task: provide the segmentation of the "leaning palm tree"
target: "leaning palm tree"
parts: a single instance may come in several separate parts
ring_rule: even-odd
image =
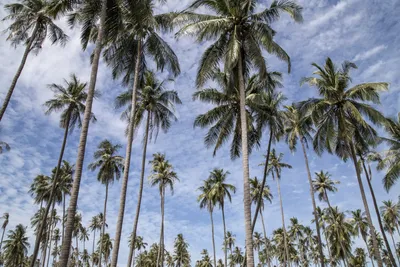
[[[8,239],[4,241],[5,245],[4,246],[4,252],[3,257],[5,266],[23,266],[24,259],[28,252],[29,245],[25,227],[20,224],[16,226],[15,230],[10,230],[7,237]]]
[[[315,172],[316,178],[316,179],[312,181],[314,192],[318,192],[318,197],[320,201],[325,201],[328,205],[329,209],[333,208],[332,207],[329,201],[328,194],[326,193],[331,192],[337,192],[337,189],[336,184],[337,184],[341,183],[338,181],[330,179],[331,175],[327,172],[323,172],[322,169],[319,173]]]
[[[157,258],[157,267],[161,265],[162,267],[164,264],[164,252],[165,248],[164,243],[164,214],[165,206],[164,208],[165,198],[165,192],[168,186],[171,191],[173,195],[174,183],[179,180],[177,173],[173,171],[173,166],[165,159],[165,155],[157,153],[153,155],[153,160],[151,161],[152,167],[152,173],[149,177],[150,182],[152,186],[158,185],[161,198],[161,229],[160,233],[159,254]]]
[[[118,144],[113,144],[107,139],[101,142],[98,146],[98,150],[94,152],[94,157],[95,161],[89,164],[88,168],[92,171],[99,169],[97,177],[98,181],[105,185],[106,189],[104,204],[103,217],[101,235],[105,235],[106,216],[108,193],[109,184],[114,182],[114,180],[118,180],[121,176],[121,172],[123,171],[124,161],[123,157],[117,155],[118,151],[122,146]],[[102,247],[103,243],[100,241],[99,260],[99,265],[101,265],[102,256]]]
[[[26,47],[21,62],[12,81],[0,111],[0,121],[1,121],[9,103],[18,80],[22,72],[29,54],[32,52],[36,54],[39,53],[46,38],[49,38],[53,45],[54,44],[59,43],[64,46],[68,39],[68,36],[54,23],[55,17],[49,12],[51,4],[51,2],[46,0],[23,0],[16,3],[8,4],[4,6],[8,14],[4,19],[14,21],[6,30],[9,34],[7,40],[11,41],[12,45],[15,47],[23,43]]]
[[[257,0],[240,1],[232,0],[214,0],[210,1],[194,1],[187,9],[174,19],[175,23],[186,24],[176,35],[196,35],[198,42],[217,39],[204,53],[201,61],[196,80],[197,87],[202,87],[210,77],[217,66],[222,62],[224,63],[224,71],[237,77],[237,91],[239,92],[240,108],[241,142],[243,159],[244,202],[246,247],[247,253],[247,267],[254,267],[254,259],[252,245],[251,216],[251,202],[249,181],[248,146],[248,138],[245,97],[245,81],[251,67],[255,67],[262,78],[266,75],[267,69],[265,60],[262,53],[262,49],[276,55],[281,59],[289,63],[290,71],[290,60],[287,54],[273,39],[275,32],[271,29],[270,24],[278,19],[282,12],[288,12],[295,21],[302,21],[301,7],[291,1],[273,1],[270,7],[256,14],[257,6]],[[194,11],[201,7],[211,9],[212,14],[198,14]]]
[[[2,230],[3,230],[0,243],[0,252],[1,254],[1,250],[4,236],[7,226],[9,222],[9,213],[4,213],[2,217],[0,218],[4,220],[2,226]]]
[[[160,128],[163,132],[167,132],[171,125],[171,121],[176,121],[177,119],[174,113],[175,109],[175,104],[181,104],[181,102],[176,91],[172,90],[167,90],[165,87],[165,81],[158,81],[155,73],[151,71],[145,71],[141,87],[138,92],[135,120],[136,129],[144,119],[145,121],[145,133],[143,143],[143,149],[141,171],[138,199],[132,233],[134,239],[136,238],[137,228],[139,219],[143,190],[143,186],[145,170],[147,144],[154,134],[156,139]],[[132,95],[132,92],[128,91],[117,97],[117,106],[129,105],[128,109],[122,114],[129,114]],[[129,267],[132,263],[133,259],[133,252],[135,247],[131,245],[128,260]]]
[[[309,163],[309,162],[306,150],[307,143],[312,140],[311,134],[315,131],[312,127],[312,119],[308,116],[304,116],[304,114],[300,114],[298,110],[293,106],[285,106],[286,109],[284,113],[285,123],[285,127],[286,141],[288,144],[291,151],[296,151],[297,142],[300,141],[305,162],[310,190],[311,200],[313,208],[314,220],[315,222],[318,241],[318,246],[319,256],[321,267],[325,267],[325,262],[323,252],[323,247],[322,240],[320,232],[318,213],[316,212],[317,206],[315,200],[315,188],[314,190]]]
[[[364,212],[361,211],[361,209],[358,209],[354,211],[351,211],[352,219],[351,217],[351,222],[353,226],[353,230],[356,235],[361,237],[365,243],[367,248],[368,248],[367,238],[368,236],[368,222]],[[368,253],[371,259],[372,265],[373,263],[373,259],[371,254],[369,250],[368,249]]]
[[[290,266],[289,245],[288,235],[286,230],[284,216],[283,205],[281,191],[280,182],[282,170],[283,168],[287,168],[291,169],[293,167],[292,166],[286,163],[282,162],[283,154],[281,153],[277,156],[275,149],[272,149],[270,157],[270,161],[268,164],[268,170],[272,175],[273,179],[276,180],[277,184],[278,193],[280,201],[280,205],[282,224],[284,244],[285,255],[284,260],[284,266],[287,266],[288,263]]]
[[[313,66],[318,69],[314,73],[317,77],[304,78],[302,82],[306,82],[311,86],[317,87],[319,94],[321,98],[315,98],[299,103],[300,110],[311,115],[316,126],[316,131],[313,144],[317,154],[321,155],[326,150],[330,153],[334,153],[344,160],[350,157],[353,162],[365,210],[369,225],[370,233],[374,246],[374,251],[379,267],[383,267],[381,256],[377,248],[377,242],[374,228],[364,190],[359,167],[357,163],[357,157],[356,148],[362,147],[364,150],[368,150],[369,146],[375,146],[379,140],[376,130],[364,118],[376,125],[380,125],[387,123],[387,119],[377,110],[365,102],[371,102],[375,104],[380,104],[379,93],[388,89],[388,84],[383,82],[358,84],[348,89],[351,80],[350,73],[350,69],[356,68],[356,64],[349,62],[344,62],[341,68],[336,67],[330,58],[327,57],[324,68],[313,62]]]
[[[388,218],[390,217],[384,217],[384,230],[388,232],[391,237],[394,250],[395,248],[396,250],[396,244],[393,236],[396,229],[396,227],[398,231],[398,225],[394,225],[396,224]],[[400,262],[400,256],[396,254],[398,262]]]
[[[210,194],[212,199],[214,199],[221,209],[222,213],[223,224],[224,230],[224,244],[226,240],[226,233],[225,212],[225,199],[226,197],[230,203],[231,201],[231,192],[236,193],[236,187],[230,184],[226,183],[227,175],[230,174],[227,170],[226,172],[222,169],[214,169],[210,174],[209,178],[211,182],[212,186]],[[227,249],[228,248],[224,247],[225,261],[225,266],[227,266]]]

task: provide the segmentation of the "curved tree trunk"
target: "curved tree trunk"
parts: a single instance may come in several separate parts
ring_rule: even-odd
[[[50,241],[52,229],[53,219],[53,213],[55,205],[55,202],[53,198],[50,198],[50,202],[52,203],[52,207],[51,209],[49,223],[47,228],[45,243],[43,251],[43,258],[42,267],[44,267],[46,263],[47,254],[48,242]]]
[[[102,231],[100,237],[100,239],[101,241],[104,236],[105,233],[106,217],[107,202],[108,198],[108,188],[109,184],[107,181],[106,186],[106,192],[104,204],[103,218],[102,227]],[[100,242],[100,250],[99,255],[100,253],[99,262],[99,266],[101,266],[103,246],[103,242]]]
[[[92,265],[91,266],[93,267],[94,265],[93,254],[94,256],[95,250],[95,243],[96,229],[94,229],[93,245],[92,250]]]
[[[216,264],[216,256],[215,241],[214,234],[215,236],[214,231],[214,225],[212,211],[211,209],[209,212],[210,213],[210,217],[212,230],[212,237],[213,253],[213,258],[214,266],[218,266]]]
[[[223,223],[224,233],[224,252],[225,262],[225,266],[229,266],[227,264],[227,255],[226,238],[226,226],[225,217],[224,204],[223,202],[221,206],[222,214]]]
[[[243,177],[244,205],[245,232],[246,258],[246,267],[254,267],[254,255],[252,237],[251,212],[251,198],[250,194],[249,173],[249,156],[248,141],[247,122],[245,105],[245,83],[243,75],[243,63],[242,56],[243,55],[239,54],[238,67],[239,88],[240,98],[240,114],[241,130],[242,152]]]
[[[43,221],[40,223],[39,230],[36,237],[35,244],[32,256],[31,257],[30,267],[34,267],[39,252],[41,240],[46,223],[47,217],[49,213],[50,209],[52,205],[51,201],[49,201],[46,206],[45,212],[44,214]],[[50,200],[53,199],[55,192],[56,187],[61,166],[66,145],[68,134],[69,129],[70,117],[68,116],[66,123],[66,127],[64,133],[63,142],[61,148],[56,170],[53,181],[50,196]]]
[[[137,50],[137,58],[135,66],[134,82],[133,86],[131,107],[127,140],[127,145],[125,159],[123,178],[122,183],[120,197],[120,204],[116,229],[115,239],[112,254],[111,267],[117,267],[119,248],[121,238],[124,216],[126,200],[126,195],[128,184],[130,164],[132,147],[133,138],[134,130],[134,120],[136,105],[136,100],[137,90],[139,83],[138,78],[139,80],[140,57],[142,49],[141,46],[141,40],[139,40]]]
[[[367,182],[372,198],[376,215],[378,220],[378,222],[382,236],[384,240],[389,256],[394,267],[397,267],[396,261],[394,257],[388,241],[386,233],[385,233],[382,221],[377,202],[373,188],[371,182],[371,178],[369,172],[368,172],[363,158],[361,158],[361,160],[365,174]]]
[[[28,56],[31,50],[31,48],[37,34],[39,28],[39,24],[37,22],[36,24],[33,31],[29,41],[26,47],[20,64],[10,86],[2,106],[0,110],[0,121],[1,121],[4,114],[10,101],[11,97],[16,86],[18,80],[21,74],[26,62]]]
[[[51,242],[49,244],[49,249],[48,253],[47,262],[46,266],[48,267],[49,265],[51,253],[53,232],[54,230],[55,224],[56,223],[52,222],[50,224],[50,229],[49,238],[47,242]],[[55,202],[53,202],[53,205],[52,210],[54,210]]]
[[[372,240],[374,249],[374,253],[377,260],[378,266],[379,267],[383,267],[382,259],[380,253],[377,241],[374,225],[373,225],[365,193],[360,173],[360,170],[358,169],[356,153],[354,146],[354,145],[351,141],[350,144],[351,154],[357,178],[364,207],[369,225],[370,233]]]
[[[150,112],[147,112],[147,117],[145,133],[144,141],[142,158],[141,175],[139,187],[138,202],[137,201],[136,213],[133,227],[132,236],[132,241],[133,239],[132,245],[130,248],[127,267],[130,267],[134,261],[134,252],[135,248],[134,246],[137,233],[137,229],[140,213],[142,196],[143,192],[144,177],[146,161],[147,146],[148,142],[148,138],[150,122]]]
[[[276,177],[278,193],[280,201],[281,218],[282,222],[282,226],[284,235],[284,239],[285,253],[286,256],[284,260],[284,266],[290,265],[290,259],[289,254],[287,233],[286,230],[284,216],[283,205],[281,193],[280,182],[280,176],[281,175],[277,174],[277,179]],[[274,177],[273,171],[272,174]]]
[[[72,239],[72,234],[74,226],[74,219],[76,212],[83,166],[85,154],[85,151],[89,126],[92,114],[92,107],[96,84],[97,75],[103,42],[104,31],[107,11],[107,0],[102,0],[101,3],[102,3],[99,28],[96,43],[92,65],[90,81],[86,101],[86,105],[82,124],[82,128],[79,143],[75,170],[75,174],[69,205],[64,239],[62,244],[60,260],[60,267],[66,267],[68,264]]]
[[[396,244],[393,236],[393,232],[389,232],[389,233],[391,237],[394,248],[395,250],[396,248]],[[397,254],[396,252],[396,256],[399,263],[400,263],[400,259],[398,255]]]
[[[314,217],[318,241],[318,248],[321,267],[324,267],[325,265],[324,261],[324,257],[322,245],[322,241],[320,231],[318,213],[317,215],[316,208],[317,210],[315,199],[315,194],[312,183],[312,179],[308,161],[308,159],[304,143],[303,138],[304,137],[300,136],[299,137],[302,147],[305,163],[307,171],[308,180],[310,188],[310,192],[312,203]]]
[[[62,234],[61,245],[64,239],[65,225],[65,204],[66,198],[66,194],[64,191],[63,196],[63,207],[62,222]]]
[[[265,186],[266,182],[268,165],[270,154],[271,145],[273,137],[273,135],[271,132],[270,134],[267,151],[265,163],[263,175],[263,178],[261,186],[262,190]],[[252,229],[252,233],[253,233],[255,228],[256,222],[261,205],[262,201],[262,194],[260,194],[260,196],[258,198],[257,204],[253,220]]]
[[[267,241],[267,237],[265,224],[263,216],[262,209],[260,209],[260,215],[263,229],[264,239],[265,245],[264,243],[265,248],[265,252],[266,254],[268,253],[269,255],[269,252],[267,252],[266,245]],[[271,265],[270,261],[268,260],[270,259],[267,259],[267,263],[268,267],[272,266]]]

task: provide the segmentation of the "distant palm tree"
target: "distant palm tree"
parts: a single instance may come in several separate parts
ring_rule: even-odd
[[[53,259],[53,263],[56,263],[59,250],[58,252],[58,244],[61,239],[60,229],[58,228],[57,227],[54,231],[52,238],[52,241],[54,241],[54,248],[52,253]],[[56,253],[53,252],[56,251]]]
[[[323,173],[322,169],[319,173],[315,172],[316,178],[317,179],[313,180],[312,179],[313,187],[315,192],[318,192],[318,197],[320,201],[325,201],[328,205],[330,210],[332,208],[331,204],[330,204],[327,192],[337,192],[337,189],[335,185],[340,183],[339,181],[333,180],[330,179],[331,175],[327,172]]]
[[[393,235],[396,229],[395,223],[388,218],[389,217],[384,217],[384,230],[387,231],[390,235],[392,240],[393,248],[396,249],[396,244]],[[400,258],[398,254],[397,256],[396,254],[398,262],[400,262]],[[398,227],[397,228],[398,230]]]
[[[96,215],[92,217],[89,227],[93,233],[93,241],[92,252],[92,256],[95,252],[96,232],[98,229],[99,231],[102,229],[103,215],[101,212],[99,215]],[[92,265],[93,267],[93,262]],[[98,255],[97,256],[98,258]]]
[[[1,154],[5,151],[9,151],[11,148],[9,144],[3,141],[0,141],[0,154]]]
[[[105,264],[105,266],[109,266],[108,262],[113,248],[113,243],[111,239],[110,240],[110,235],[107,233],[103,234],[100,236],[100,240],[98,242],[99,246],[99,250],[101,248],[103,248],[103,252]],[[100,264],[100,260],[102,259],[99,259],[98,265],[101,266]]]
[[[7,236],[8,239],[4,241],[5,245],[4,246],[4,252],[3,257],[5,266],[15,266],[15,267],[23,265],[24,259],[28,252],[28,248],[30,247],[26,231],[26,227],[21,224],[16,226],[15,230],[10,230]]]
[[[175,240],[174,245],[174,249],[173,262],[176,264],[172,266],[179,267],[189,267],[190,265],[191,259],[190,254],[188,250],[189,246],[187,242],[184,239],[182,234],[178,234],[176,239]]]
[[[109,184],[114,182],[114,180],[119,180],[122,171],[124,166],[124,158],[119,155],[117,155],[118,151],[122,146],[118,144],[113,144],[107,139],[101,142],[98,146],[98,150],[94,154],[94,161],[87,167],[92,171],[99,169],[97,177],[98,181],[105,185],[106,189],[104,204],[103,218],[101,235],[104,235],[105,231],[106,219],[106,215],[108,196],[108,192]],[[103,243],[100,243],[99,258],[99,265],[101,265],[102,257],[102,247]]]
[[[232,257],[233,249],[233,248],[235,244],[235,235],[231,233],[233,232],[227,231],[226,236],[225,242],[224,245],[225,247],[229,248],[231,256],[229,257]]]
[[[283,154],[281,153],[278,155],[276,154],[275,149],[272,149],[268,166],[269,172],[271,172],[273,178],[277,183],[278,193],[280,201],[281,216],[283,233],[284,245],[285,253],[286,257],[284,257],[284,266],[290,265],[290,261],[288,241],[288,237],[285,225],[283,206],[281,191],[280,183],[282,168],[292,168],[292,166],[286,163],[282,162]],[[276,180],[275,178],[276,175]]]
[[[356,211],[352,211],[350,212],[352,216],[351,221],[353,228],[354,234],[355,232],[357,236],[361,236],[367,247],[368,248],[367,238],[368,236],[368,222],[364,212],[361,211],[361,209],[357,209]],[[371,259],[372,264],[374,265],[372,256],[368,249],[368,253]]]
[[[4,213],[2,217],[0,218],[3,219],[4,219],[2,226],[3,231],[2,234],[0,244],[0,254],[1,252],[1,251],[4,235],[5,232],[8,224],[9,222],[9,213]]]
[[[202,256],[201,260],[197,261],[195,267],[213,267],[212,261],[210,257],[209,256],[208,251],[205,249],[203,249],[201,253]]]
[[[226,197],[230,203],[231,201],[231,192],[236,193],[236,187],[230,184],[226,183],[227,175],[230,174],[227,170],[226,172],[222,169],[214,169],[210,174],[209,178],[211,182],[212,186],[210,194],[211,194],[211,198],[215,199],[216,203],[221,208],[222,214],[223,223],[224,231],[224,242],[225,244],[226,234],[225,211],[225,199]],[[224,247],[225,260],[225,264],[227,267],[227,249],[228,248]]]
[[[361,171],[357,163],[357,155],[356,148],[362,147],[364,150],[368,150],[370,146],[377,146],[379,139],[376,131],[366,120],[366,119],[376,125],[383,125],[387,123],[387,119],[377,110],[366,102],[370,102],[376,104],[380,103],[379,93],[388,89],[388,84],[383,82],[373,83],[365,83],[356,85],[348,89],[351,81],[350,72],[351,68],[356,68],[355,64],[347,61],[343,63],[341,68],[336,67],[330,58],[327,58],[323,67],[322,67],[313,62],[313,66],[317,69],[314,73],[317,77],[304,78],[302,82],[307,82],[309,85],[317,87],[320,98],[313,98],[298,104],[301,112],[309,112],[316,126],[316,131],[313,144],[316,151],[320,156],[326,150],[330,153],[334,153],[345,161],[348,157],[352,159],[356,174],[361,196],[368,221],[370,232],[375,248],[374,250],[378,265],[378,267],[383,267],[381,256],[378,250],[375,230],[370,213],[360,173]]]
[[[83,250],[86,250],[86,246],[85,245],[86,241],[90,240],[89,239],[89,236],[88,231],[86,227],[82,227],[80,233],[79,237],[80,241],[83,241]]]
[[[383,201],[383,206],[380,207],[381,213],[382,216],[385,222],[389,224],[396,229],[399,235],[400,235],[400,229],[399,231],[400,221],[400,202],[394,202],[391,200],[387,200],[389,201]]]
[[[153,154],[153,160],[149,162],[152,164],[152,173],[149,177],[150,182],[152,186],[158,185],[161,198],[161,228],[160,235],[159,254],[157,258],[157,266],[163,266],[164,262],[164,252],[165,248],[164,243],[164,214],[165,206],[164,208],[165,196],[165,191],[168,186],[173,194],[174,190],[174,183],[179,180],[177,173],[173,171],[173,166],[165,158],[165,154],[156,153],[158,154]]]
[[[73,179],[73,175],[75,170],[75,166],[70,164],[68,161],[64,160],[61,169],[60,180],[57,188],[62,192],[63,203],[62,226],[62,234],[61,243],[64,238],[65,230],[66,208],[66,197],[71,194],[72,185]]]
[[[148,244],[143,241],[143,237],[141,236],[135,236],[135,242],[133,238],[133,234],[132,232],[129,238],[129,247],[135,246],[134,247],[133,256],[133,260],[135,256],[135,250],[142,251],[140,250],[145,249]],[[134,260],[132,263],[133,267],[135,264]]]
[[[6,4],[4,7],[8,14],[4,19],[13,21],[6,31],[10,33],[7,40],[11,41],[12,45],[16,47],[16,46],[24,43],[26,47],[21,62],[13,79],[2,106],[0,110],[0,121],[1,121],[9,103],[14,90],[25,65],[28,56],[30,52],[39,53],[46,38],[49,38],[52,44],[59,43],[64,46],[69,37],[54,23],[55,17],[48,11],[51,5],[50,1],[40,0],[23,0],[16,3]]]

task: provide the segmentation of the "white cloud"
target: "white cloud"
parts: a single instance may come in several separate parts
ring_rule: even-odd
[[[353,59],[353,61],[364,60],[369,58],[377,54],[383,50],[384,50],[388,47],[385,45],[379,45],[367,51],[357,54]]]

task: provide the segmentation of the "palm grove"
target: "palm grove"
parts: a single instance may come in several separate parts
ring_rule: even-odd
[[[15,89],[19,91],[18,80],[29,57],[40,52],[44,41],[63,45],[69,40],[57,23],[66,18],[71,27],[80,29],[83,50],[93,47],[90,59],[91,71],[88,83],[82,82],[73,74],[62,82],[49,85],[55,96],[45,103],[46,114],[55,113],[60,114],[60,126],[64,134],[55,168],[34,178],[29,191],[39,208],[31,220],[36,243],[28,244],[27,227],[20,224],[14,229],[6,229],[11,216],[7,213],[2,217],[1,260],[4,266],[117,266],[121,246],[129,247],[128,266],[249,266],[340,266],[395,266],[399,264],[400,244],[394,241],[400,234],[400,203],[390,200],[378,203],[371,183],[373,167],[382,171],[384,188],[390,191],[400,174],[400,118],[387,118],[379,111],[380,93],[388,90],[388,83],[382,82],[351,84],[351,70],[358,66],[348,61],[339,66],[328,57],[323,65],[312,64],[311,75],[300,82],[316,89],[313,98],[287,105],[288,100],[279,90],[282,86],[282,73],[270,70],[264,57],[268,53],[287,63],[289,74],[292,70],[289,54],[275,41],[276,32],[270,26],[286,13],[294,22],[302,23],[302,7],[290,0],[273,1],[264,11],[256,0],[196,0],[183,11],[155,15],[155,2],[150,0],[62,0],[21,0],[15,3],[6,5],[9,40],[12,44],[26,46],[21,62],[8,90],[0,111],[0,124]],[[163,38],[167,34],[175,34],[176,39],[191,35],[199,43],[210,41],[199,62],[195,85],[198,90],[192,95],[195,100],[210,104],[210,110],[197,116],[193,126],[208,129],[203,143],[215,154],[225,143],[229,142],[231,159],[241,158],[243,173],[243,206],[245,243],[238,245],[225,217],[225,208],[237,190],[229,181],[229,170],[213,169],[198,190],[199,208],[206,210],[210,218],[210,252],[205,249],[195,256],[189,254],[189,245],[182,234],[178,234],[170,251],[165,248],[165,199],[170,198],[181,178],[165,154],[155,153],[151,159],[146,158],[147,144],[152,139],[156,141],[159,130],[166,132],[177,119],[175,106],[182,104],[177,91],[168,89],[170,81],[157,77],[165,71],[175,78],[181,72],[177,55]],[[89,125],[96,122],[96,115],[92,113],[92,104],[101,94],[96,89],[96,81],[101,57],[111,70],[113,78],[122,82],[127,90],[115,98],[115,107],[122,110],[121,119],[126,121],[126,150],[124,156],[121,145],[108,140],[100,142],[89,165],[83,166]],[[291,166],[285,162],[285,156],[273,147],[279,142],[285,142],[293,152],[300,149],[308,179],[312,212],[310,225],[301,225],[296,217],[285,218],[284,201],[280,181]],[[329,200],[339,182],[323,170],[314,174],[310,170],[308,156],[314,153],[320,156],[327,152],[353,164],[363,206],[353,211],[342,211]],[[129,244],[122,244],[121,240],[129,178],[130,165],[135,132],[140,128],[144,129],[137,204]],[[160,241],[149,246],[145,236],[138,235],[146,167],[151,169],[149,183],[158,189],[160,197]],[[96,172],[99,183],[104,185],[104,209],[90,220],[90,225],[83,225],[82,216],[77,209],[83,168]],[[108,191],[114,182],[121,182],[120,205],[114,234],[107,232],[108,225],[115,222],[107,216]],[[282,226],[267,236],[268,219],[262,214],[271,201],[279,201]],[[254,149],[264,149],[266,158],[258,159],[264,175],[259,178],[250,176],[249,156]],[[79,127],[80,133],[76,164],[63,159],[66,146],[77,146],[68,142],[68,136],[76,131]],[[214,216],[222,216],[223,244],[215,244]],[[272,196],[267,177],[276,184],[278,195]],[[365,243],[364,248],[352,246],[357,237]],[[373,150],[383,143],[389,148],[379,153]],[[0,142],[0,153],[11,148],[4,142]],[[217,260],[216,253],[222,246],[223,258]],[[256,222],[261,225],[262,233],[255,231]],[[366,201],[369,193],[373,202]]]

